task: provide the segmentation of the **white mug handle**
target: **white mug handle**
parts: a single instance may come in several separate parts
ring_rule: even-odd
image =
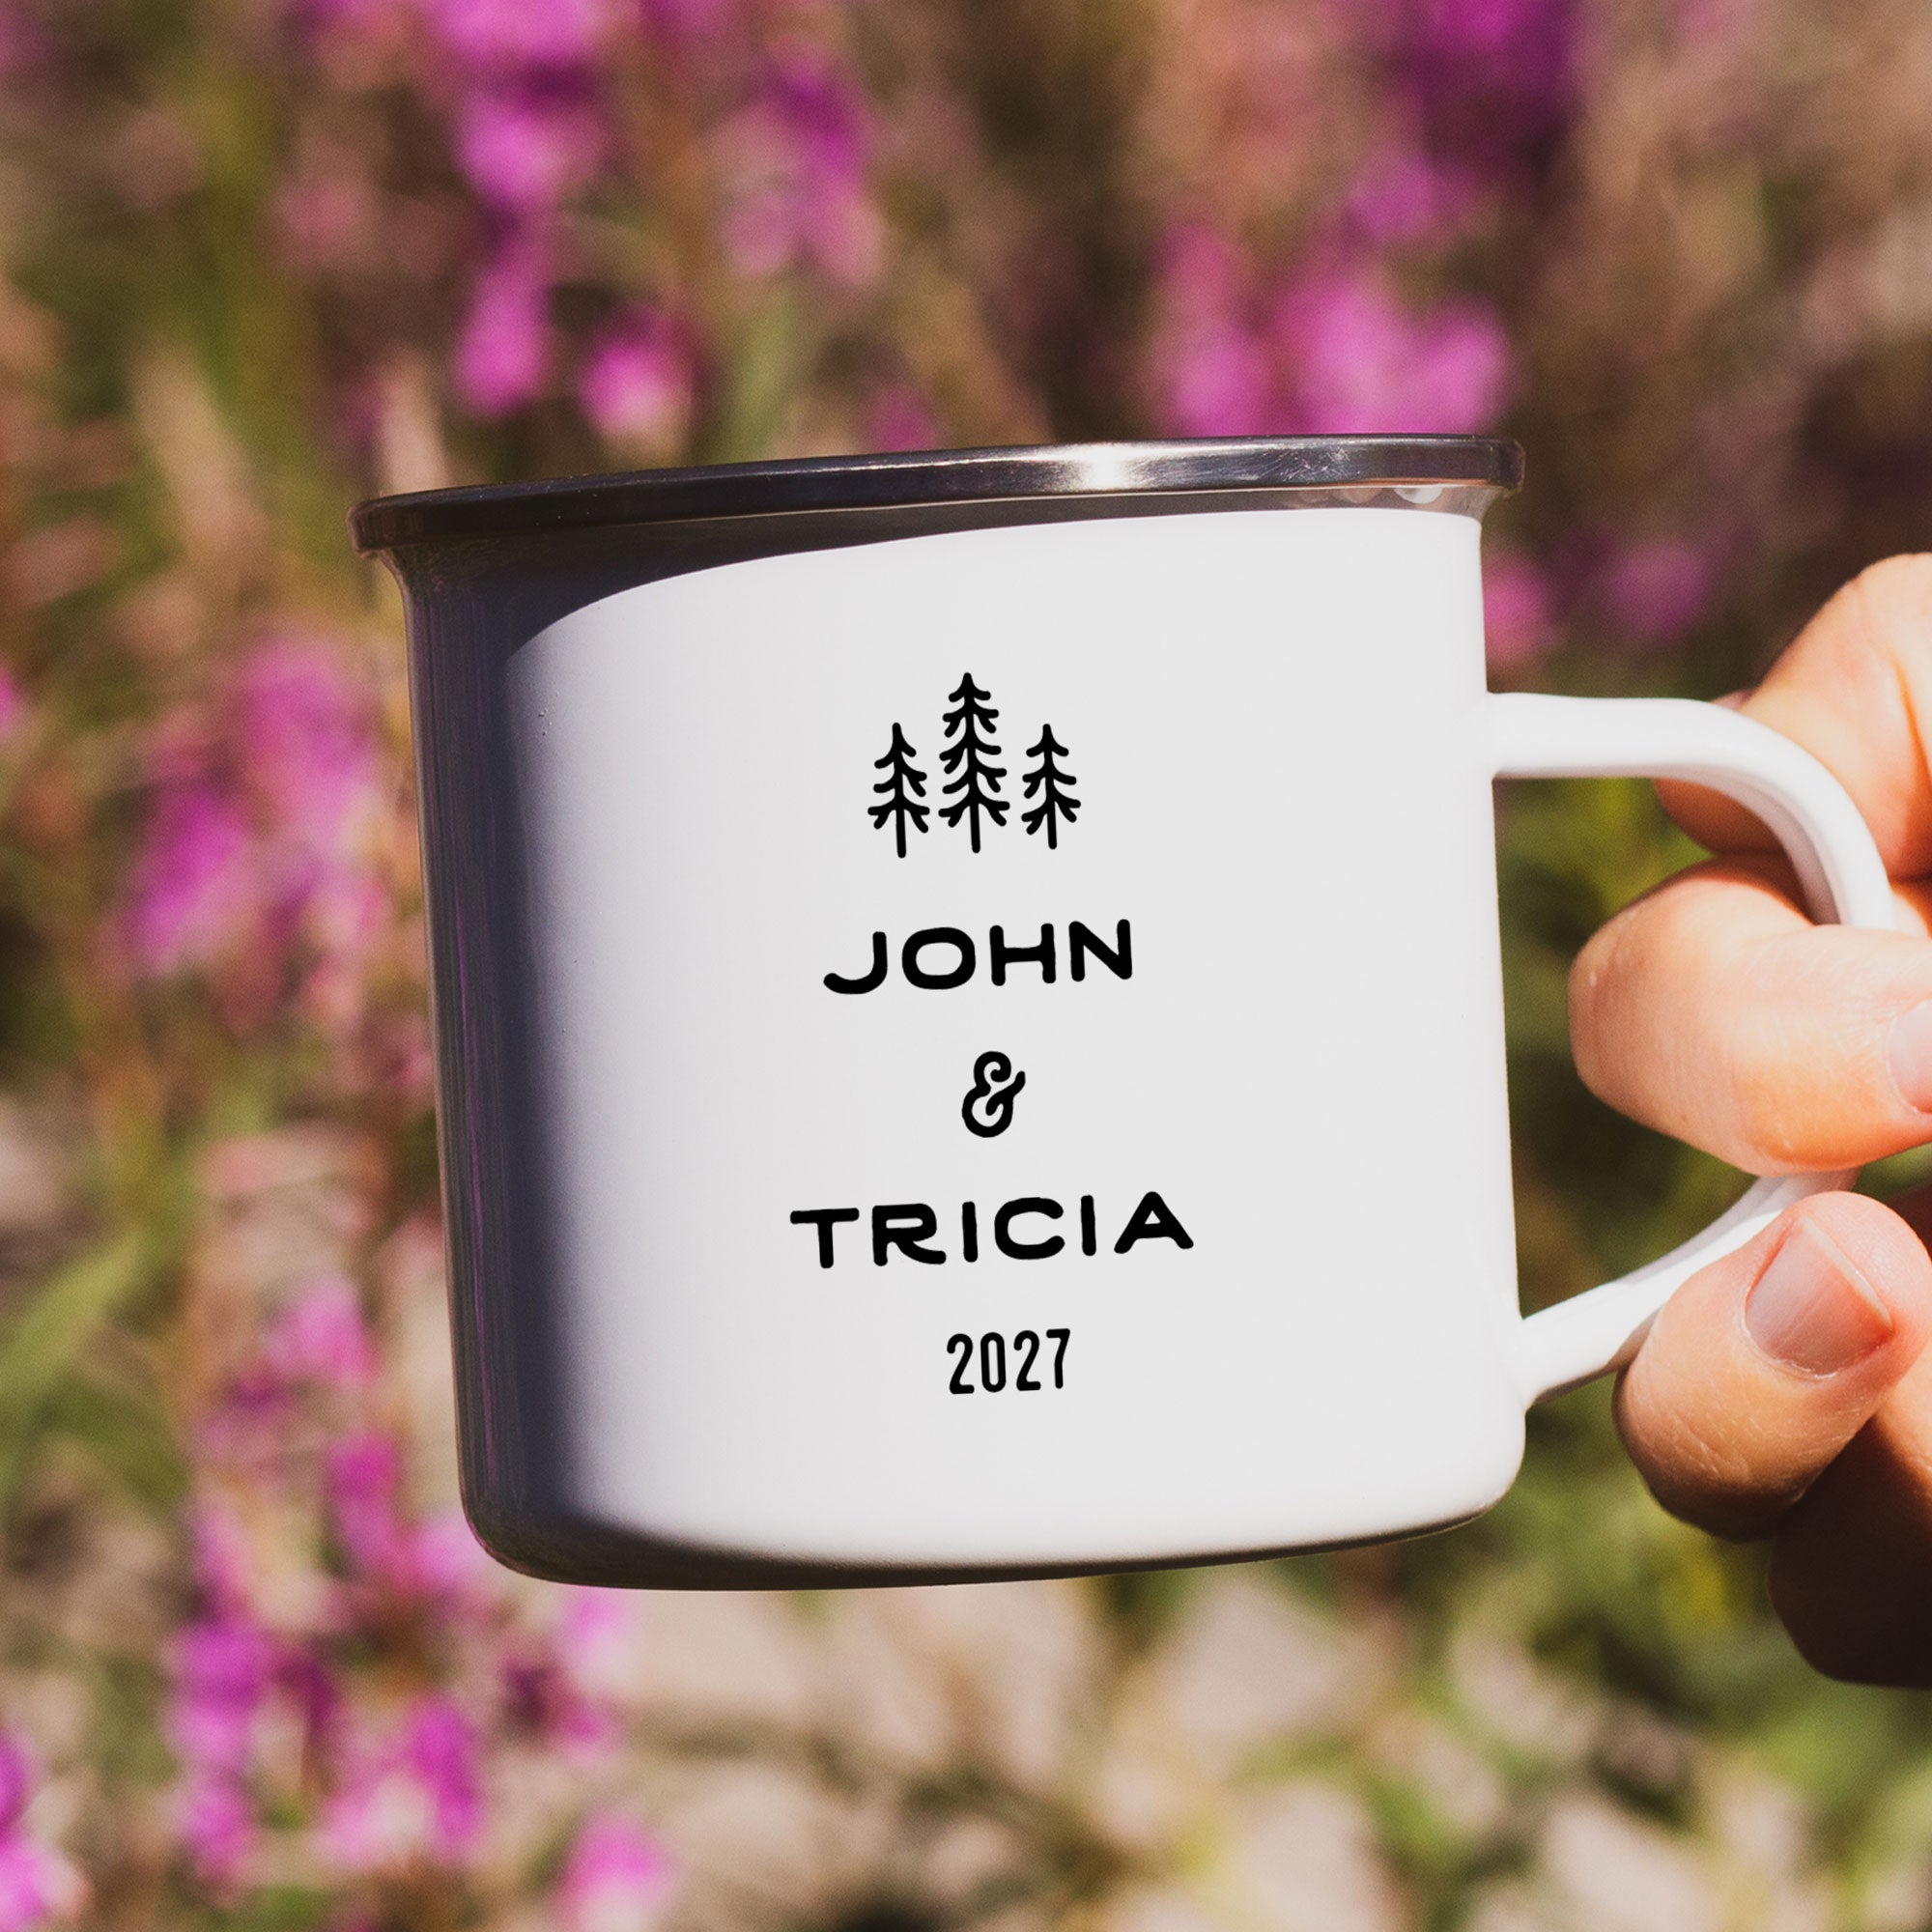
[[[1842,787],[1817,760],[1782,735],[1719,706],[1679,699],[1590,699],[1528,694],[1492,694],[1487,700],[1492,772],[1498,777],[1654,777],[1694,781],[1738,800],[1773,831],[1793,864],[1814,920],[1890,930],[1896,919],[1889,881],[1869,831]],[[1522,1320],[1520,1355],[1526,1401],[1539,1401],[1624,1365],[1634,1355],[1651,1320],[1678,1286],[1700,1267],[1744,1244],[1791,1204],[1810,1194],[1841,1188],[1857,1176],[1851,1171],[1759,1179],[1714,1224],[1656,1262]]]

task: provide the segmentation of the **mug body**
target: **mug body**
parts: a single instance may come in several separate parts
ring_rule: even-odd
[[[1416,1531],[1471,1516],[1508,1487],[1522,1445],[1478,550],[1480,507],[1509,478],[1507,445],[1360,443],[1345,482],[1284,474],[1278,454],[1338,445],[1232,445],[1230,481],[1186,477],[1095,488],[1100,452],[1056,452],[1066,489],[929,473],[941,459],[818,467],[820,500],[769,502],[798,468],[742,471],[749,508],[602,506],[585,522],[491,492],[375,505],[358,534],[390,554],[409,599],[467,1504],[504,1559],[555,1577],[644,1583],[784,1583],[1035,1575],[1244,1556]]]

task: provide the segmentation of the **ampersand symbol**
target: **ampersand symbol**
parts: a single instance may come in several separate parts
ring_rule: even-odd
[[[974,1085],[962,1100],[961,1115],[968,1129],[980,1137],[993,1137],[1003,1132],[1010,1122],[1014,1101],[1027,1080],[1024,1072],[1014,1074],[1008,1055],[991,1050],[979,1056],[974,1067]]]

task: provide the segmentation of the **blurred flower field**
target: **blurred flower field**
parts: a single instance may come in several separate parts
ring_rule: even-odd
[[[1502,429],[1526,442],[1531,484],[1490,527],[1492,670],[1500,684],[1714,696],[1746,681],[1836,582],[1932,532],[1932,20],[1907,0],[0,0],[0,1927],[658,1928],[1636,1931],[1932,1926],[1932,1703],[1823,1684],[1794,1660],[1764,1607],[1757,1561],[1664,1519],[1618,1457],[1601,1387],[1539,1412],[1523,1481],[1490,1519],[1425,1543],[1228,1574],[796,1600],[572,1593],[495,1570],[457,1516],[399,605],[345,542],[344,508],[369,492],[667,462],[1157,434]],[[1620,1122],[1581,1094],[1564,1047],[1564,962],[1605,913],[1690,855],[1636,786],[1516,787],[1501,814],[1524,1294],[1542,1302],[1642,1258],[1705,1218],[1737,1178]],[[1397,1211],[1437,1122],[1362,1148]]]

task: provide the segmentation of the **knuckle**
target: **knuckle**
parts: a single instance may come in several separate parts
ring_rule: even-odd
[[[1865,567],[1841,593],[1856,603],[1871,644],[1882,649],[1899,642],[1916,633],[1921,640],[1932,636],[1932,553],[1910,553],[1889,556]]]
[[[1902,696],[1925,674],[1927,654],[1932,651],[1932,552],[1892,555],[1868,566],[1839,591],[1826,608],[1823,634],[1837,637],[1841,670],[1852,679],[1861,703],[1882,702],[1888,693]]]

